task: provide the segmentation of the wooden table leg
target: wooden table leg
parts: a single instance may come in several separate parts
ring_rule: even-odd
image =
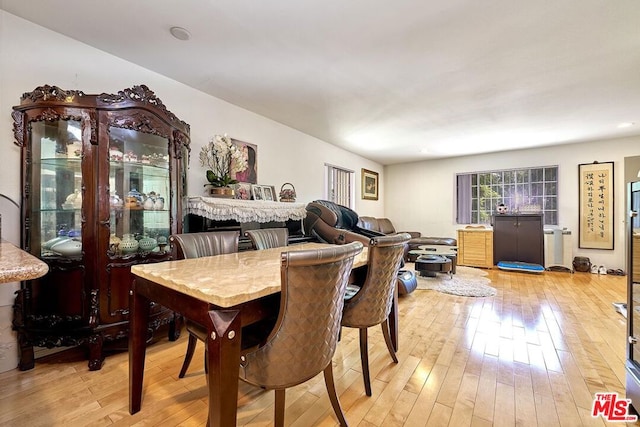
[[[208,327],[209,334],[207,342],[209,400],[209,427],[236,427],[238,383],[239,379],[241,330],[240,314],[238,310],[212,310],[208,312],[212,323]]]
[[[130,414],[137,413],[141,407],[142,388],[146,347],[146,331],[148,322],[150,307],[150,301],[145,297],[135,292],[135,281],[130,294],[129,354],[129,410]]]

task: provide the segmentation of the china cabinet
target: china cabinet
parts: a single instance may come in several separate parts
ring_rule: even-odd
[[[89,370],[101,369],[104,343],[127,336],[132,264],[168,261],[172,257],[166,246],[169,234],[182,232],[183,200],[186,196],[186,173],[189,151],[189,125],[179,119],[145,86],[137,86],[112,94],[89,95],[77,90],[66,90],[46,85],[24,94],[13,112],[15,140],[22,152],[22,248],[48,264],[50,272],[41,278],[21,283],[14,306],[14,327],[17,331],[20,350],[19,369],[24,370],[34,367],[34,346],[47,347],[85,345],[88,349]],[[161,306],[153,305],[149,332],[169,323],[170,339],[176,339],[179,329],[174,314]]]

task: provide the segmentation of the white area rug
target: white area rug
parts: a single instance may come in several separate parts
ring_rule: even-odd
[[[436,277],[421,277],[417,271],[416,275],[418,282],[417,289],[422,290],[433,290],[453,295],[473,297],[488,297],[497,295],[497,290],[489,285],[492,282],[486,277],[488,273],[481,269],[461,266],[457,266],[456,273],[450,279],[448,274],[438,273]],[[414,268],[412,263],[407,263],[405,268],[410,269]]]

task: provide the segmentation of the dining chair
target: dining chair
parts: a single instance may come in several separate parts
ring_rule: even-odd
[[[220,232],[207,232],[176,234],[170,236],[169,240],[172,246],[176,248],[177,259],[185,259],[233,253],[238,252],[238,245],[239,231],[222,231]],[[179,374],[179,378],[183,378],[193,357],[198,339],[205,343],[207,334],[205,328],[185,318],[185,323],[186,329],[189,334],[189,338],[187,350],[181,370]],[[205,362],[205,370],[208,369]]]
[[[411,237],[407,232],[393,235],[374,237],[370,240],[368,251],[368,260],[366,276],[362,283],[354,283],[349,285],[349,290],[345,299],[341,325],[345,327],[358,328],[359,332],[361,361],[365,389],[367,396],[372,396],[368,358],[368,342],[367,332],[368,328],[380,324],[388,350],[394,362],[398,363],[396,352],[391,339],[389,325],[389,318],[396,290],[397,275],[403,258],[405,248]]]
[[[285,226],[280,228],[271,228],[248,230],[245,232],[245,236],[249,238],[254,249],[260,250],[278,247],[288,246],[288,230]]]
[[[275,406],[274,425],[284,426],[285,389],[300,384],[323,372],[326,386],[333,409],[341,426],[348,426],[337,396],[333,375],[332,359],[336,349],[346,288],[354,258],[363,248],[362,242],[354,242],[321,249],[283,252],[281,256],[281,293],[280,308],[276,325],[262,345],[243,354],[240,363],[240,378],[248,383],[270,390],[275,390]]]

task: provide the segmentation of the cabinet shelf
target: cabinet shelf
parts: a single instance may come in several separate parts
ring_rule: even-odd
[[[110,168],[114,170],[127,169],[141,172],[158,176],[162,174],[166,174],[169,169],[169,165],[159,165],[138,163],[117,161],[110,161]]]

